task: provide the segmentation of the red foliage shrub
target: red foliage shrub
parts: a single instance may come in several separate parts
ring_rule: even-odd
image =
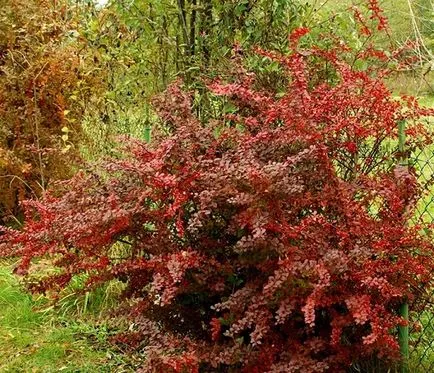
[[[87,272],[89,288],[115,278],[127,283],[126,297],[136,300],[130,312],[136,317],[135,342],[138,331],[142,336],[148,357],[143,371],[192,372],[341,372],[354,361],[373,354],[392,359],[397,358],[398,345],[393,331],[402,321],[395,311],[403,299],[413,299],[411,287],[429,282],[433,267],[433,247],[427,237],[419,234],[420,227],[410,227],[407,223],[419,194],[416,178],[404,167],[389,168],[398,156],[387,151],[396,142],[398,121],[409,119],[414,123],[424,112],[415,105],[406,107],[393,99],[379,76],[355,70],[339,56],[343,49],[299,51],[295,41],[307,31],[302,29],[291,36],[292,51],[287,57],[260,52],[279,61],[289,74],[288,91],[281,97],[255,89],[253,75],[233,84],[212,83],[210,88],[215,94],[229,96],[239,109],[227,122],[199,123],[192,115],[188,94],[173,86],[156,103],[160,116],[174,129],[171,136],[151,146],[138,141],[128,141],[126,157],[106,163],[103,173],[80,174],[64,185],[62,194],[47,194],[41,202],[26,201],[27,222],[22,231],[5,230],[0,248],[3,255],[15,255],[23,258],[17,271],[26,274],[33,258],[50,255],[61,273],[42,280],[34,290],[45,291],[62,286],[75,274]],[[334,82],[313,83],[312,79],[320,60],[335,68]],[[408,143],[415,147],[424,135],[420,126],[413,125],[408,128]],[[128,246],[128,255],[121,259],[113,253],[113,244],[119,240]]]

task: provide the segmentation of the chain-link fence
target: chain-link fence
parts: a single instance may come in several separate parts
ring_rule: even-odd
[[[409,353],[409,357],[408,368],[403,369],[404,372],[415,373],[423,373],[434,372],[434,279],[433,286],[428,288],[418,290],[426,293],[427,303],[423,305],[423,312],[416,312],[412,311],[412,304],[409,305],[410,310],[409,315],[409,339],[408,343]],[[414,218],[412,223],[423,223],[430,224],[434,223],[434,144],[421,151],[411,154],[409,158],[409,165],[415,169],[420,184],[424,191],[423,197],[419,200]],[[432,120],[427,124],[434,127],[434,121]]]
[[[401,327],[399,331],[400,346],[403,359],[400,369],[401,373],[425,373],[434,372],[434,277],[432,285],[422,289],[414,289],[414,291],[423,292],[425,297],[418,297],[426,299],[426,303],[421,305],[409,304],[403,304],[400,310],[400,315],[409,320],[409,327]],[[415,214],[412,220],[411,224],[417,224],[422,223],[427,229],[431,229],[429,225],[434,223],[434,144],[422,150],[414,151],[406,151],[405,146],[405,123],[400,123],[399,128],[399,150],[402,154],[401,163],[409,166],[414,170],[418,178],[419,184],[423,191],[423,195],[418,202]],[[431,129],[434,125],[434,118],[430,118],[427,122],[427,128]]]

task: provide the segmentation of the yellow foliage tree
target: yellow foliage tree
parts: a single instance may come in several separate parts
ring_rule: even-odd
[[[6,224],[11,218],[20,221],[19,201],[24,198],[39,196],[52,181],[67,177],[78,159],[77,142],[81,137],[80,123],[90,91],[98,83],[93,75],[85,73],[85,52],[86,42],[77,31],[79,19],[75,10],[62,1],[36,0],[1,0],[0,14],[0,219]]]

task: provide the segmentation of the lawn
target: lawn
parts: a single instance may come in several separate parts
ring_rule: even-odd
[[[22,291],[21,287],[16,277],[11,274],[12,267],[10,263],[2,262],[0,268],[0,372],[39,372],[43,373],[56,372],[129,372],[135,370],[108,343],[108,339],[111,333],[106,325],[89,314],[84,317],[78,317],[72,313],[60,316],[56,309],[49,306],[43,297],[36,298]]]

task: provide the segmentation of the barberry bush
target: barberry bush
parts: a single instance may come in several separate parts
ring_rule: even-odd
[[[400,304],[423,296],[411,290],[429,283],[434,266],[430,232],[408,223],[420,193],[413,171],[397,163],[402,154],[396,152],[398,122],[407,121],[407,145],[417,148],[430,140],[419,119],[429,113],[411,99],[395,100],[383,82],[386,70],[356,70],[348,57],[351,51],[338,42],[327,50],[316,47],[301,48],[298,40],[309,32],[302,27],[290,35],[290,54],[284,55],[258,50],[259,55],[278,62],[287,75],[287,89],[283,94],[256,89],[254,74],[243,73],[233,83],[210,82],[210,92],[230,99],[238,110],[216,122],[200,123],[191,112],[191,95],[175,85],[155,101],[156,109],[170,135],[148,144],[135,140],[125,140],[124,154],[105,163],[101,171],[81,172],[39,201],[25,201],[26,223],[22,230],[3,229],[0,254],[22,258],[16,273],[28,276],[33,262],[42,256],[51,258],[58,272],[31,284],[32,291],[55,293],[65,287],[75,275],[87,275],[86,289],[117,279],[125,283],[126,310],[135,321],[134,331],[118,336],[118,341],[141,346],[146,354],[143,371],[172,372],[344,372],[353,362],[374,356],[393,362],[400,358],[395,329],[405,322],[397,313]],[[112,246],[119,241],[125,246],[122,257]],[[382,59],[370,49],[361,58]],[[329,78],[317,79],[325,69]]]

